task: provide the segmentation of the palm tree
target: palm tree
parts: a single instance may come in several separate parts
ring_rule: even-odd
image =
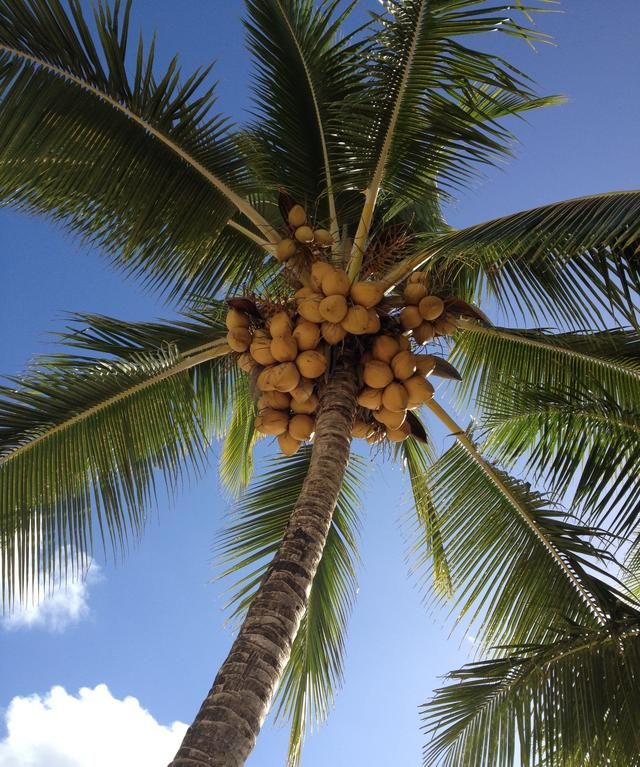
[[[374,282],[385,293],[377,312],[385,332],[399,331],[398,310],[415,275],[447,308],[445,335],[429,341],[433,352],[451,345],[451,362],[432,354],[433,374],[461,380],[459,394],[476,402],[479,422],[471,433],[431,398],[408,418],[410,436],[394,446],[376,440],[375,451],[406,466],[413,491],[422,558],[433,573],[435,597],[453,597],[454,610],[475,628],[487,659],[458,671],[425,709],[426,727],[435,734],[425,753],[426,764],[634,765],[639,757],[640,605],[636,599],[640,557],[632,546],[623,583],[617,579],[612,551],[634,538],[638,523],[640,351],[635,303],[640,283],[640,192],[621,192],[557,203],[459,231],[445,225],[440,204],[481,165],[508,154],[511,136],[501,120],[558,101],[536,96],[528,79],[499,57],[468,46],[470,36],[497,31],[529,42],[545,40],[527,21],[536,9],[466,0],[390,0],[360,29],[340,0],[247,0],[247,42],[256,62],[255,121],[238,129],[216,112],[206,69],[183,79],[175,60],[161,73],[143,41],[130,56],[129,3],[99,4],[90,22],[76,0],[0,0],[0,192],[5,203],[47,216],[105,252],[117,266],[184,305],[179,321],[132,324],[101,316],[81,315],[64,335],[65,353],[40,359],[2,390],[0,409],[0,526],[4,604],[9,606],[38,575],[80,570],[95,538],[116,551],[141,530],[159,480],[174,488],[185,469],[202,467],[211,438],[224,438],[221,478],[239,497],[237,515],[221,541],[228,572],[237,574],[232,602],[242,627],[172,765],[243,765],[277,691],[279,712],[291,719],[290,764],[297,764],[307,721],[325,715],[340,676],[346,622],[354,594],[356,505],[362,465],[351,451],[353,421],[371,418],[358,401],[362,355],[370,353],[372,335],[351,336],[327,349],[328,372],[313,385],[319,396],[313,443],[273,462],[250,486],[258,412],[252,379],[238,369],[225,322],[228,298],[240,314],[285,307],[294,315],[293,293],[310,282],[310,261],[329,261],[355,281]],[[282,263],[295,203],[328,235]],[[434,416],[456,439],[456,445],[436,459],[424,420]],[[481,302],[532,328],[495,327],[475,305]],[[506,472],[524,467],[548,489],[544,496]],[[576,486],[570,512],[553,501]]]

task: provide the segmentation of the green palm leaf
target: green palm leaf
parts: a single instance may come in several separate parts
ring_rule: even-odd
[[[613,767],[636,767],[640,762],[640,733],[637,726],[640,715],[640,617],[637,611],[628,609],[626,619],[617,620],[600,629],[579,625],[569,627],[561,638],[551,644],[516,648],[501,657],[466,666],[448,675],[449,685],[437,690],[432,701],[423,708],[424,730],[434,737],[425,748],[425,766],[510,767],[515,764],[543,767],[571,767],[605,765]]]
[[[247,486],[251,480],[253,472],[253,447],[258,435],[255,431],[255,422],[258,412],[255,400],[255,394],[250,385],[248,376],[242,376],[238,378],[233,392],[231,417],[227,426],[222,452],[220,456],[219,473],[223,486],[229,490],[233,496],[238,496]]]
[[[234,213],[239,212],[254,226],[258,241],[278,240],[266,221],[239,193],[248,188],[244,164],[226,119],[212,114],[213,90],[205,88],[207,69],[182,80],[175,58],[164,73],[156,74],[154,46],[146,50],[141,41],[130,62],[128,58],[130,2],[116,2],[112,10],[99,4],[93,34],[77,0],[44,0],[34,3],[23,0],[0,1],[0,195],[5,202],[56,218],[84,239],[108,252],[117,263],[155,283],[183,292],[207,270],[213,250],[225,263],[218,266],[219,272],[235,269],[228,253],[214,246]]]
[[[358,509],[358,491],[364,480],[364,464],[357,456],[352,456],[338,502],[324,552],[311,588],[308,607],[293,645],[278,693],[276,716],[289,718],[292,723],[289,753],[289,764],[297,766],[307,725],[326,717],[342,677],[342,662],[347,622],[356,592]],[[220,539],[220,551],[226,567],[224,575],[236,575],[230,602],[235,617],[244,614],[283,535],[306,476],[311,455],[311,448],[303,448],[293,458],[285,459],[281,457],[270,459],[265,470],[239,502],[230,523]]]

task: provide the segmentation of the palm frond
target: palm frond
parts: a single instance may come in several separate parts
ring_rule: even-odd
[[[548,500],[523,483],[498,470],[479,454],[467,437],[464,445],[458,443],[442,455],[429,471],[428,479],[435,505],[441,510],[441,532],[453,583],[458,595],[455,602],[459,620],[465,618],[473,627],[483,645],[540,643],[555,640],[559,626],[568,621],[596,627],[604,622],[611,608],[608,590],[603,589],[595,576],[611,558],[588,540],[599,531],[577,525],[568,514],[552,506]]]
[[[500,463],[513,463],[525,457],[527,471],[544,482],[561,496],[573,495],[574,503],[582,505],[590,520],[602,524],[606,521],[617,534],[630,535],[637,526],[640,507],[640,415],[637,408],[625,408],[603,387],[590,386],[575,380],[572,387],[562,390],[522,385],[515,388],[496,385],[482,425],[487,429],[484,449]]]
[[[254,429],[257,410],[254,394],[251,390],[248,377],[243,375],[238,380],[233,392],[231,417],[227,426],[220,460],[219,469],[220,478],[224,487],[237,497],[247,486],[251,480],[253,472],[253,449],[257,434]]]
[[[447,675],[450,684],[435,691],[435,697],[422,710],[425,731],[433,737],[424,750],[424,767],[512,767],[517,764],[541,767],[569,767],[607,765],[614,767],[636,767],[640,762],[640,732],[637,726],[640,714],[640,615],[631,610],[625,619],[612,621],[600,629],[579,625],[567,628],[563,636],[550,644],[510,648],[500,657],[468,665]]]
[[[326,546],[311,589],[307,611],[303,618],[277,694],[276,716],[290,718],[292,725],[289,755],[290,765],[297,765],[306,729],[326,716],[342,678],[342,662],[347,621],[356,593],[357,546],[359,491],[364,479],[364,463],[356,456],[352,456],[336,507]],[[306,476],[312,449],[305,447],[291,459],[275,458],[268,461],[266,469],[239,502],[229,525],[222,535],[219,545],[226,576],[235,575],[230,602],[235,617],[244,614],[282,538]]]
[[[81,567],[84,554],[92,550],[97,525],[103,546],[110,544],[114,552],[125,547],[130,536],[140,534],[160,477],[171,493],[176,490],[185,469],[202,467],[209,439],[212,391],[224,389],[233,373],[227,362],[228,348],[224,340],[212,342],[207,350],[186,358],[170,346],[116,360],[58,357],[40,360],[37,367],[0,389],[0,537],[3,602],[10,602],[32,585],[39,572],[52,579],[59,569]],[[204,398],[207,408],[198,407]]]
[[[630,325],[637,326],[637,307],[640,288],[640,263],[637,252],[640,241],[640,191],[625,191],[580,198],[543,206],[470,227],[429,242],[421,259],[415,257],[395,273],[396,282],[423,263],[431,270],[448,274],[453,294],[461,295],[461,291],[472,289],[470,300],[477,300],[487,291],[509,316],[517,315],[531,317],[541,323],[551,320],[561,327],[580,328],[604,327],[621,314]]]
[[[363,160],[363,178],[358,187],[367,189],[363,213],[353,244],[351,275],[358,273],[379,193],[394,199],[394,211],[426,197],[439,197],[443,190],[467,180],[475,163],[491,162],[508,151],[512,136],[497,120],[506,112],[513,113],[534,104],[535,98],[526,77],[498,57],[466,46],[462,41],[470,36],[497,31],[526,39],[544,39],[541,35],[516,23],[513,6],[504,5],[488,6],[478,0],[408,0],[401,2],[391,0],[385,4],[390,13],[378,16],[370,54],[368,87],[363,91],[360,109],[347,126],[347,140]]]
[[[206,84],[208,70],[199,70],[183,80],[175,58],[164,72],[157,72],[154,46],[132,45],[129,32],[130,0],[115,3],[112,9],[101,3],[96,7],[93,32],[78,0],[38,0],[1,0],[0,11],[0,197],[8,204],[51,216],[90,243],[106,251],[118,264],[160,286],[182,290],[211,271],[210,259],[213,250],[219,259],[231,258],[214,244],[226,225],[236,211],[246,218],[265,242],[279,239],[267,222],[241,195],[250,190],[243,160],[227,120],[214,113],[214,90]],[[218,272],[233,271],[234,263],[218,264]]]

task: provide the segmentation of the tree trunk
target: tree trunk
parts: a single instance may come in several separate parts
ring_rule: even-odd
[[[316,425],[316,433],[309,469],[280,547],[269,567],[228,656],[220,669],[210,690],[170,767],[240,767],[251,752],[290,654],[291,648],[306,609],[311,585],[323,552],[337,499],[349,458],[352,426],[356,407],[357,377],[353,365],[343,358],[322,391]]]

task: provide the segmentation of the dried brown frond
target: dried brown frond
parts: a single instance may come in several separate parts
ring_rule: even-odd
[[[407,248],[414,236],[409,233],[407,224],[401,223],[396,223],[384,227],[370,243],[364,255],[362,271],[363,278],[370,275],[375,278],[379,278],[386,273],[396,264],[405,258],[407,254]]]

